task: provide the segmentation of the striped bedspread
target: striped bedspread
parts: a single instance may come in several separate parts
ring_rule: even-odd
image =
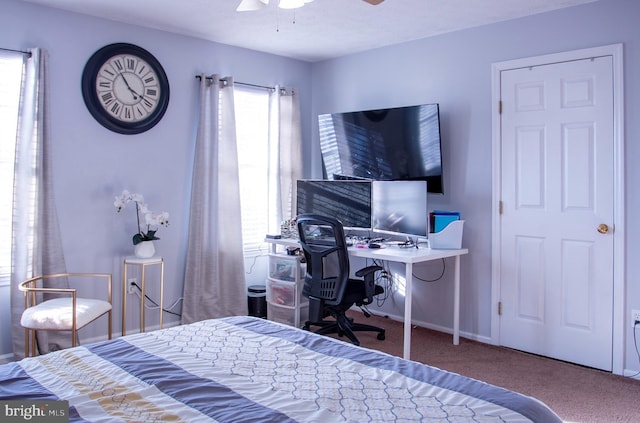
[[[559,418],[543,404],[535,399],[455,374],[279,324],[252,317],[232,317],[205,321],[158,331],[132,335],[110,341],[65,350],[0,366],[0,399],[68,400],[70,421],[112,422],[116,421],[205,422],[415,422],[560,422]]]

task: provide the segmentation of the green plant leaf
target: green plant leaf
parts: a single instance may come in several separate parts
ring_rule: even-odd
[[[132,239],[133,241],[133,245],[136,245],[144,241],[146,241],[145,240],[142,234],[138,233],[134,235]]]

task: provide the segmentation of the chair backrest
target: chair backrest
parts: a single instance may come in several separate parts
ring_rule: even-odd
[[[297,217],[297,223],[300,242],[306,261],[306,273],[302,291],[303,296],[312,299],[317,299],[328,305],[335,305],[340,303],[347,285],[349,277],[349,258],[343,226],[338,220],[330,217],[311,214],[302,214]]]

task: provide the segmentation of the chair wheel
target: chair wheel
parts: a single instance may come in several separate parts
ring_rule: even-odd
[[[381,340],[385,340],[385,334],[386,333],[382,332],[377,335],[377,339],[383,341]]]

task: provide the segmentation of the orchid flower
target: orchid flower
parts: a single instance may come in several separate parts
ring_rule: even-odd
[[[144,197],[138,193],[131,193],[127,190],[124,190],[121,195],[115,197],[114,205],[118,213],[130,202],[134,202],[136,206],[136,214],[138,231],[133,237],[133,244],[136,245],[144,241],[158,240],[159,238],[155,235],[159,226],[168,226],[169,222],[169,212],[163,212],[155,215],[144,201]],[[141,225],[141,215],[144,216],[145,231]]]

